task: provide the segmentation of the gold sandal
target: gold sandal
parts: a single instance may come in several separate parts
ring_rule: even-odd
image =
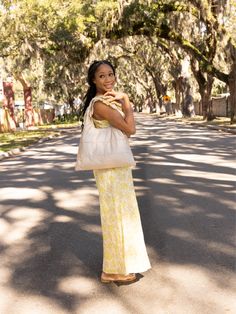
[[[115,274],[107,274],[103,272],[102,273],[101,278],[101,282],[104,283],[110,283],[114,282],[121,283],[131,282],[136,280],[136,275],[134,274],[123,275]]]

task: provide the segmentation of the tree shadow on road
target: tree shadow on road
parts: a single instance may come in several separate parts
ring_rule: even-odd
[[[72,311],[78,302],[78,295],[63,287],[63,280],[72,277],[78,277],[96,279],[102,268],[102,242],[98,198],[94,180],[90,172],[74,172],[76,144],[74,139],[64,136],[62,138],[43,144],[34,145],[22,155],[2,161],[0,198],[1,196],[1,225],[4,229],[4,237],[2,241],[1,258],[5,270],[11,271],[8,285],[23,294],[34,294],[43,296],[54,300],[67,310]],[[86,299],[86,294],[82,293],[79,302]]]
[[[78,278],[77,284],[82,286],[84,278],[97,281],[102,265],[102,241],[97,190],[91,172],[74,172],[75,155],[77,150],[77,144],[74,138],[66,135],[47,143],[34,145],[23,154],[1,162],[1,226],[3,238],[0,249],[3,270],[9,271],[7,285],[20,293],[40,295],[55,301],[64,309],[73,312],[79,305],[91,298],[97,286],[90,288],[88,292],[80,292],[79,288],[75,289],[71,283],[66,288],[69,278]],[[235,218],[233,210],[235,181],[233,164],[234,158],[234,140],[233,136],[223,134],[205,129],[194,129],[190,126],[178,125],[172,122],[166,124],[147,116],[141,116],[137,135],[132,139],[133,149],[138,164],[134,172],[135,183],[146,242],[150,250],[156,252],[151,261],[154,267],[162,262],[175,265],[195,265],[212,273],[212,277],[219,286],[231,285],[224,276],[219,276],[218,271],[233,274],[235,262],[232,231],[235,227]],[[118,291],[106,285],[107,292],[115,295]],[[127,302],[126,307],[132,312],[134,306],[131,301]]]
[[[134,177],[143,178],[147,183],[149,193],[144,198],[149,199],[154,210],[149,211],[146,205],[147,201],[140,200],[147,243],[155,249],[161,259],[170,263],[182,265],[196,265],[214,273],[217,284],[223,287],[231,284],[226,282],[224,275],[219,279],[219,272],[225,272],[230,276],[235,271],[235,252],[234,247],[235,225],[235,213],[234,209],[235,199],[235,168],[234,164],[235,156],[234,146],[236,141],[234,136],[204,129],[194,129],[190,126],[173,123],[150,125],[148,119],[144,118],[141,122],[141,136],[148,139],[148,144],[140,143],[138,138],[135,143],[134,150],[137,155],[140,150],[143,154]],[[149,126],[147,130],[145,124]]]

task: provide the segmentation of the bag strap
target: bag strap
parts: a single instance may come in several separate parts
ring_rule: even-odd
[[[86,118],[92,119],[93,111],[94,113],[94,103],[98,101],[100,101],[110,107],[118,111],[124,118],[124,114],[122,110],[122,105],[119,103],[118,102],[109,100],[110,98],[110,96],[95,96],[91,101],[87,109],[85,115],[87,116],[84,118],[88,119]]]

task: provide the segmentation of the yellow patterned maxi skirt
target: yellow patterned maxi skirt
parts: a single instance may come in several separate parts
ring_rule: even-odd
[[[131,168],[127,167],[119,168],[99,170],[95,170],[94,173],[99,193],[101,219],[103,238],[103,272],[111,274],[121,274],[125,275],[131,273],[138,273],[146,271],[151,267],[147,253],[145,244],[143,234],[139,211],[134,188]]]

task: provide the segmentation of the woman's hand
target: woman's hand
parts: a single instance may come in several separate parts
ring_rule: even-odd
[[[119,100],[123,100],[125,101],[129,100],[128,95],[125,93],[121,92],[117,92],[112,90],[112,91],[107,92],[103,95],[105,96],[109,96],[111,97],[111,101]]]
[[[94,106],[94,114],[97,114],[101,120],[102,119],[107,120],[113,126],[119,129],[127,135],[128,137],[136,132],[135,124],[132,107],[129,101],[128,95],[124,93],[120,92],[116,92],[112,90],[112,91],[107,92],[103,95],[110,97],[110,101],[117,101],[122,103],[122,110],[124,113],[125,117],[123,118],[118,111],[115,110],[106,105],[101,102],[96,102]]]
[[[129,98],[127,94],[122,92],[117,92],[112,90],[112,91],[107,92],[103,95],[110,97],[110,100],[113,101],[120,101],[122,103],[122,107],[123,111],[126,115],[131,113],[132,112],[133,112],[131,105],[129,101]]]

